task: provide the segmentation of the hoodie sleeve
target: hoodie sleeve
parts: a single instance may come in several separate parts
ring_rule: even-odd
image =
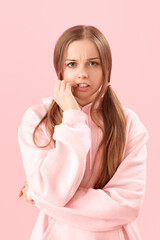
[[[133,127],[130,127],[130,134],[134,135],[128,142],[126,148],[124,158],[114,175],[106,185],[101,189],[85,188],[79,187],[70,201],[62,208],[56,206],[51,202],[45,200],[38,197],[35,201],[36,206],[44,213],[57,219],[64,221],[73,226],[91,231],[110,231],[118,228],[136,219],[138,215],[144,199],[146,179],[146,171],[147,149],[146,144],[149,136],[147,131],[144,131],[135,136],[135,134],[139,126],[135,126],[135,132]]]
[[[89,150],[91,142],[90,135],[90,129],[87,124],[87,116],[82,110],[67,110],[63,112],[62,123],[55,126],[53,137],[56,142],[55,147],[48,149],[35,147],[32,139],[33,131],[39,122],[40,118],[39,116],[42,109],[38,108],[31,107],[24,113],[18,132],[18,140],[19,144],[27,181],[29,185],[29,189],[27,193],[28,197],[33,199],[38,196],[54,204],[54,205],[63,206],[71,199],[79,186],[83,177],[85,170],[87,154]],[[38,138],[39,142],[47,143],[44,133],[41,128],[38,132]]]

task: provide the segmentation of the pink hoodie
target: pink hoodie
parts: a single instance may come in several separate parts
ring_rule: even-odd
[[[37,208],[39,208],[40,212],[32,233],[30,240],[107,240],[141,240],[136,220],[139,214],[144,199],[146,180],[146,171],[147,149],[146,145],[149,135],[146,129],[135,112],[130,109],[123,106],[127,119],[127,139],[121,163],[113,176],[103,189],[93,189],[96,178],[98,166],[101,160],[101,151],[96,161],[95,171],[90,181],[88,180],[92,166],[92,162],[102,135],[101,129],[97,127],[91,119],[90,112],[91,103],[86,105],[79,110],[67,110],[63,112],[63,116],[62,123],[55,126],[53,137],[56,142],[55,147],[53,143],[46,148],[38,148],[33,144],[32,135],[35,128],[47,111],[53,97],[42,98],[42,104],[35,105],[28,108],[24,114],[18,132],[18,139],[29,189],[27,193],[28,197],[34,200]],[[44,145],[48,143],[47,130],[43,122],[36,135],[38,145]]]

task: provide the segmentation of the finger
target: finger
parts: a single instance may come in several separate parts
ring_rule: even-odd
[[[77,84],[72,83],[74,84],[70,83],[71,87],[71,92],[73,93],[75,90],[76,85],[77,87]]]
[[[26,202],[31,204],[35,204],[34,200],[26,200]]]
[[[56,97],[57,96],[57,92],[59,92],[61,81],[59,80],[57,80],[54,85],[54,96]]]
[[[74,93],[74,89],[75,90],[73,86],[71,88],[71,92]]]
[[[27,194],[27,192],[25,192],[24,199],[25,197],[25,201],[31,204],[34,204],[35,203],[33,199],[28,199]]]
[[[22,191],[19,190],[18,196],[19,198],[23,195]]]
[[[71,87],[72,87],[70,83],[67,82],[66,87],[66,91],[68,91],[66,92],[71,91]]]
[[[27,194],[28,188],[27,186],[24,190],[23,188],[23,195],[25,199],[27,202],[31,201],[30,198],[29,200]]]
[[[27,185],[29,183],[25,182],[21,185],[20,189]]]
[[[27,191],[29,187],[27,183],[27,186],[23,187],[23,191],[22,189],[20,194],[22,197],[22,194],[26,202],[30,203],[31,204],[35,204],[34,200],[30,199],[28,199],[27,195]]]
[[[34,200],[29,200],[30,205],[31,204],[35,204]]]
[[[23,194],[24,193],[26,193],[29,187],[28,185],[26,186],[22,189]]]
[[[27,198],[27,192],[28,188],[24,188],[22,191],[24,199],[25,198]]]
[[[25,201],[30,202],[33,200],[31,198],[30,200],[27,196],[27,193],[25,193],[24,196]]]
[[[28,183],[26,182],[25,181],[19,189],[18,196],[19,197],[21,197],[23,195],[22,191],[26,186]]]
[[[66,87],[66,82],[67,81],[63,80],[61,82],[60,88],[60,92],[64,93],[63,92],[65,91]]]

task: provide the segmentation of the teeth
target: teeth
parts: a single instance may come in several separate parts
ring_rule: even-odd
[[[79,87],[87,87],[89,85],[85,84],[78,84]]]

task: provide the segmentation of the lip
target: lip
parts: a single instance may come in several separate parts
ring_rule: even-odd
[[[84,83],[78,83],[77,85],[81,84],[85,84],[90,85],[86,82],[82,82]]]
[[[88,91],[90,87],[90,85],[87,87],[78,87],[77,85],[76,89],[80,91]]]

